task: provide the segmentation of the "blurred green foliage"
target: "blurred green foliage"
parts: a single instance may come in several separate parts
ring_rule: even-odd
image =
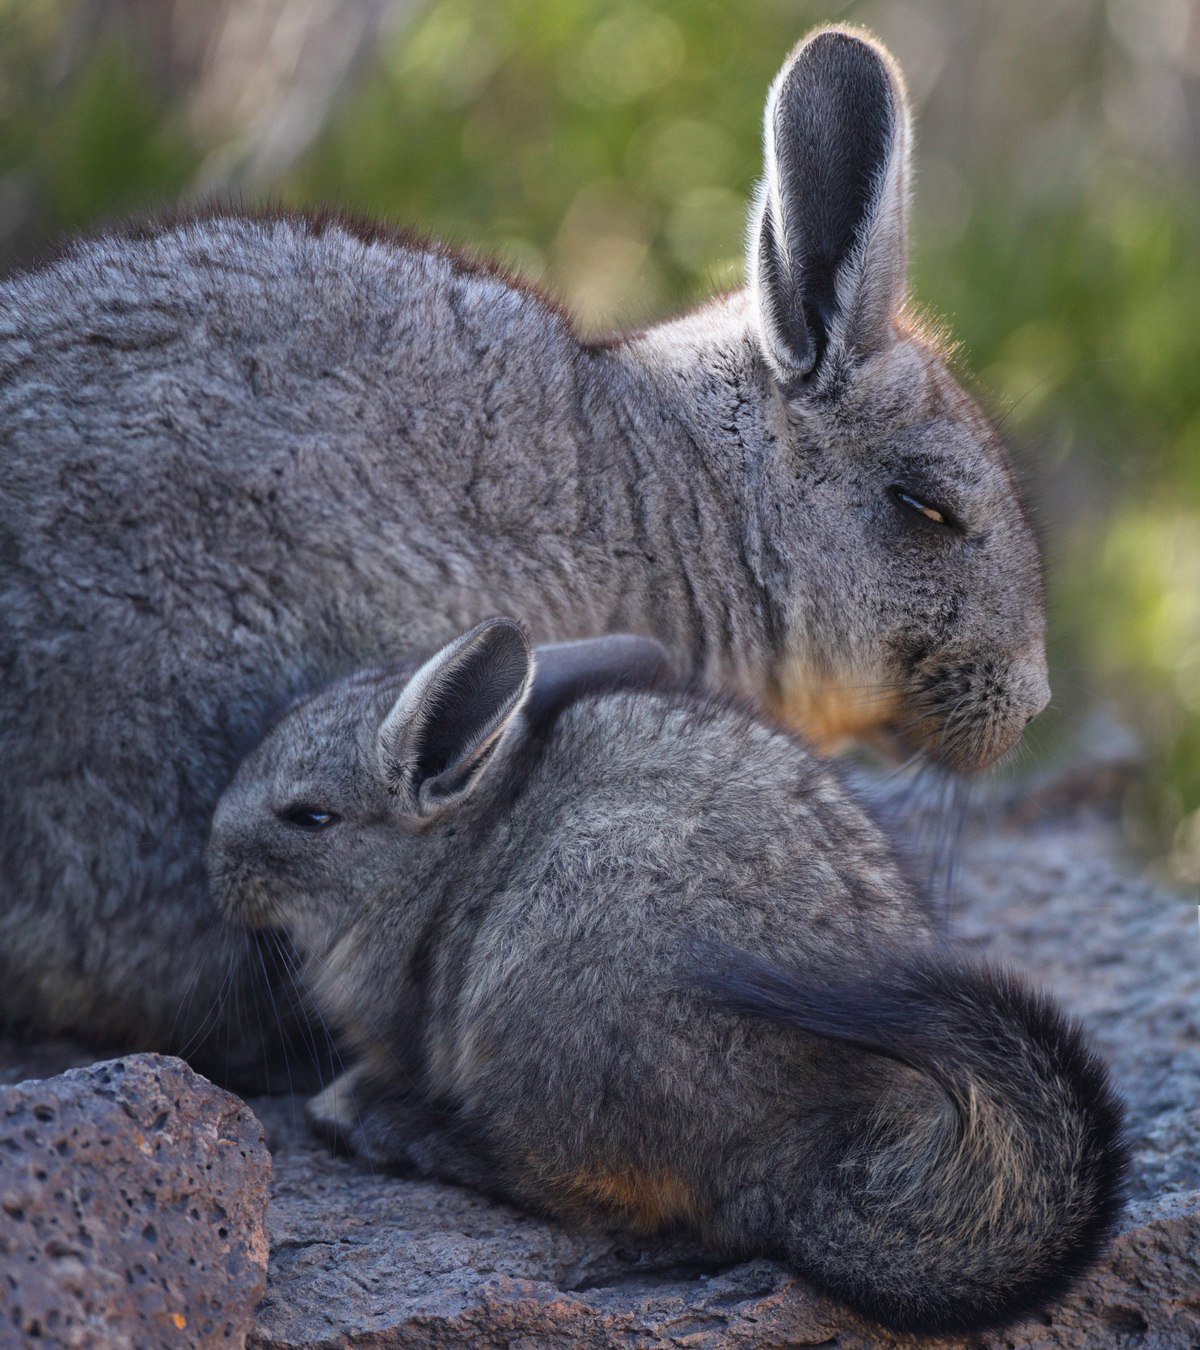
[[[865,22],[896,46],[913,82],[919,112],[914,277],[920,303],[947,319],[979,384],[1028,466],[1048,550],[1058,727],[1050,714],[1043,742],[1070,735],[1073,711],[1110,696],[1151,744],[1155,763],[1136,808],[1160,841],[1176,836],[1176,869],[1200,877],[1200,190],[1177,126],[1195,113],[1196,17],[1175,0],[1050,0],[1007,7],[941,0],[815,5],[804,0],[504,0],[428,0],[378,43],[299,158],[252,192],[299,205],[329,203],[400,221],[499,255],[565,296],[585,328],[640,324],[740,282],[745,207],[759,169],[760,116],[765,93],[788,48],[813,23],[833,17]],[[212,178],[213,151],[132,7],[69,62],[71,6],[56,0],[0,0],[0,228],[0,244],[18,259],[47,234],[171,200]]]

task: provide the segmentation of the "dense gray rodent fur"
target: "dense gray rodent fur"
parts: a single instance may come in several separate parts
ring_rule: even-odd
[[[255,994],[214,927],[199,868],[204,827],[219,792],[276,707],[342,673],[438,642],[490,613],[510,613],[542,641],[625,629],[659,636],[683,667],[764,703],[819,741],[885,723],[904,744],[959,767],[984,765],[1006,749],[1047,699],[1039,557],[1001,442],[906,308],[904,232],[908,116],[899,76],[884,51],[848,30],[824,30],[787,61],[766,105],[766,174],[755,210],[748,286],[674,322],[606,344],[585,344],[547,301],[481,264],[326,217],[218,215],[101,236],[0,287],[0,973],[0,1021],[189,1052],[211,1070],[257,1037]]]
[[[882,834],[829,768],[795,740],[725,700],[664,687],[607,693],[581,687],[570,647],[530,650],[517,625],[500,619],[473,629],[410,676],[383,669],[340,682],[291,711],[243,765],[218,806],[208,853],[214,895],[235,921],[291,933],[315,1001],[359,1058],[310,1108],[316,1124],[373,1161],[478,1186],[559,1217],[600,1212],[652,1230],[681,1224],[723,1252],[782,1256],[824,1289],[894,1326],[933,1332],[1001,1323],[1055,1296],[1102,1245],[1119,1203],[1124,1157],[1119,1105],[1080,1033],[1047,999],[944,948]]]

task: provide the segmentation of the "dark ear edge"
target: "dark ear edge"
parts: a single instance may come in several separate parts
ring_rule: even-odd
[[[591,639],[540,646],[535,651],[535,670],[524,713],[532,727],[544,726],[580,697],[635,689],[650,689],[666,684],[673,675],[672,662],[665,648],[654,639],[631,634],[614,634]]]
[[[902,77],[887,51],[860,30],[838,27],[819,30],[799,45],[781,71],[768,96],[764,132],[765,171],[751,223],[748,274],[758,313],[763,350],[774,375],[790,396],[817,382],[833,357],[862,358],[885,344],[905,291],[905,228],[909,121]]]
[[[496,747],[529,693],[533,656],[523,627],[509,618],[487,619],[428,660],[410,680],[378,730],[378,750],[388,787],[416,816],[429,817],[462,798],[476,785]]]

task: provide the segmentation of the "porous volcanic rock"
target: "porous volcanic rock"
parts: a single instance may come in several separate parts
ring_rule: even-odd
[[[0,1088],[0,1343],[115,1347],[243,1344],[264,1284],[268,1251],[264,1220],[272,1168],[259,1122],[241,1101],[199,1076],[179,1059],[154,1055],[134,1055]],[[76,1055],[69,1046],[43,1049],[42,1063]]]

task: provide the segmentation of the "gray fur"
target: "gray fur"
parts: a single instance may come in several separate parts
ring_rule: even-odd
[[[815,37],[790,58],[771,98],[763,201],[786,223],[787,268],[763,278],[752,239],[752,285],[671,323],[600,346],[582,343],[556,308],[485,265],[326,217],[216,215],[81,241],[53,263],[0,285],[0,852],[0,1020],[195,1053],[208,1066],[254,1037],[254,991],[235,973],[204,893],[199,860],[205,822],[240,756],[287,701],[345,672],[438,644],[488,613],[513,614],[541,641],[630,629],[662,639],[681,667],[756,699],[821,742],[880,728],[954,767],[978,767],[1001,755],[1047,698],[1038,554],[1002,444],[903,308],[903,171],[908,134],[903,92],[888,57],[844,30]],[[796,305],[794,332],[812,329],[807,241],[820,241],[826,282],[815,364],[797,371],[764,319]],[[838,166],[850,140],[858,147],[853,184]],[[958,524],[933,524],[920,503],[948,510]]]
[[[881,833],[828,767],[794,740],[723,701],[667,690],[582,695],[541,719],[511,697],[515,628],[503,620],[480,626],[428,662],[417,679],[378,670],[333,686],[289,714],[243,765],[217,809],[209,852],[214,897],[240,923],[281,927],[295,939],[315,1001],[360,1057],[350,1072],[311,1105],[315,1124],[373,1162],[484,1187],[519,1204],[561,1216],[606,1215],[653,1230],[682,1225],[724,1252],[783,1256],[827,1290],[894,1325],[931,1331],[1001,1322],[1051,1296],[1093,1256],[1115,1213],[1123,1163],[1119,1116],[1104,1070],[1050,1003],[945,951]],[[395,781],[386,749],[403,722],[414,745],[474,746],[479,721],[502,727],[493,753],[475,768],[469,790],[432,820]],[[287,823],[294,802],[316,805],[331,823],[317,831]],[[425,692],[445,682],[472,690],[465,711]],[[484,677],[491,650],[506,673],[494,686]]]

